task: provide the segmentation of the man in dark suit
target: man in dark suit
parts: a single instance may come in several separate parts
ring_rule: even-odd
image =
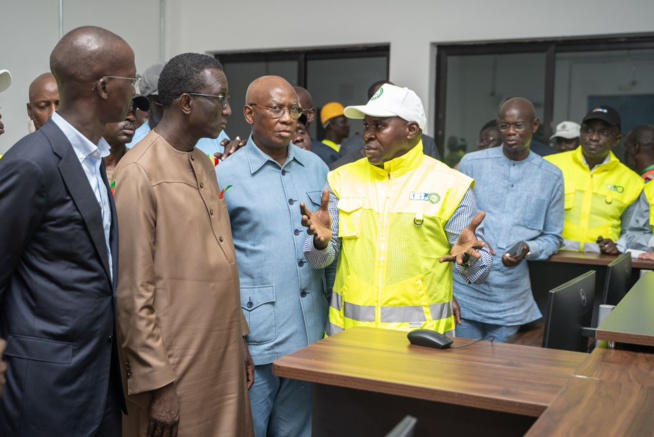
[[[0,161],[0,322],[0,336],[8,341],[5,357],[8,366],[6,387],[0,403],[0,436],[120,436],[120,409],[124,404],[120,380],[115,334],[115,296],[118,259],[116,213],[106,177],[103,156],[109,153],[109,145],[101,138],[106,123],[121,121],[130,107],[137,79],[133,51],[122,38],[106,30],[95,27],[83,27],[71,31],[60,40],[51,54],[50,67],[57,81],[61,99],[59,109],[41,129],[17,142]]]

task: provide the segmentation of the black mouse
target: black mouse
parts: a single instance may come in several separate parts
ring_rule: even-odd
[[[453,342],[453,340],[445,335],[429,329],[417,329],[409,332],[407,336],[411,344],[414,345],[442,349],[450,347]]]

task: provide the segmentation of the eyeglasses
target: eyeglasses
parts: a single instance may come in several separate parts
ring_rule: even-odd
[[[298,119],[302,115],[303,111],[301,107],[297,106],[292,106],[289,108],[285,108],[281,106],[277,105],[269,106],[258,105],[255,103],[250,103],[246,106],[258,107],[266,109],[270,112],[272,119],[279,119],[283,117],[285,112],[287,111],[292,119]]]
[[[228,108],[229,104],[229,100],[230,96],[222,94],[218,95],[207,94],[188,92],[190,93],[184,93],[193,96],[218,99],[222,110],[226,110]],[[181,97],[181,95],[176,97],[175,98]]]
[[[479,143],[485,144],[489,144],[498,140],[499,139],[491,136],[483,136],[479,138]]]
[[[137,74],[136,77],[130,77],[112,76],[110,75],[104,76],[99,79],[95,82],[93,87],[92,90],[95,90],[100,80],[105,79],[110,79],[127,80],[131,81],[131,85],[136,89],[140,83],[141,77],[141,75]]]
[[[526,129],[527,125],[523,123],[499,123],[497,128],[501,131],[508,131],[513,127],[516,132],[520,132]]]

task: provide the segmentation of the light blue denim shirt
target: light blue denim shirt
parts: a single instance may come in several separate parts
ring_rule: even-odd
[[[544,260],[556,252],[561,244],[564,215],[564,193],[562,173],[558,168],[532,152],[524,161],[512,161],[505,156],[501,146],[468,154],[460,161],[459,170],[476,180],[474,189],[479,210],[487,213],[484,223],[486,240],[496,252],[491,271],[485,283],[477,285],[468,285],[455,274],[454,293],[461,307],[462,317],[479,322],[506,326],[524,324],[537,319],[542,316],[532,296],[527,262],[523,262],[512,268],[505,267],[500,258],[518,241],[528,242],[531,254],[529,260]]]
[[[250,136],[247,146],[216,166],[219,188],[223,190],[230,217],[240,279],[242,308],[251,332],[246,338],[255,365],[264,365],[323,338],[328,314],[328,298],[323,269],[313,269],[307,262],[303,253],[303,245],[307,235],[306,230],[301,224],[300,202],[304,202],[311,210],[319,209],[322,190],[326,183],[328,167],[315,155],[290,144],[286,162],[281,166],[256,146]]]

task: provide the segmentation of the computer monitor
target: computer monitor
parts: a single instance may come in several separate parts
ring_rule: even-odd
[[[550,291],[548,306],[548,315],[546,320],[543,341],[543,347],[547,348],[586,352],[588,348],[588,340],[582,336],[582,328],[590,327],[592,316],[595,291],[595,271],[590,271]]]
[[[616,306],[626,294],[628,292],[631,280],[632,266],[632,261],[631,254],[628,252],[621,255],[609,264],[607,268],[603,294],[601,303]]]

